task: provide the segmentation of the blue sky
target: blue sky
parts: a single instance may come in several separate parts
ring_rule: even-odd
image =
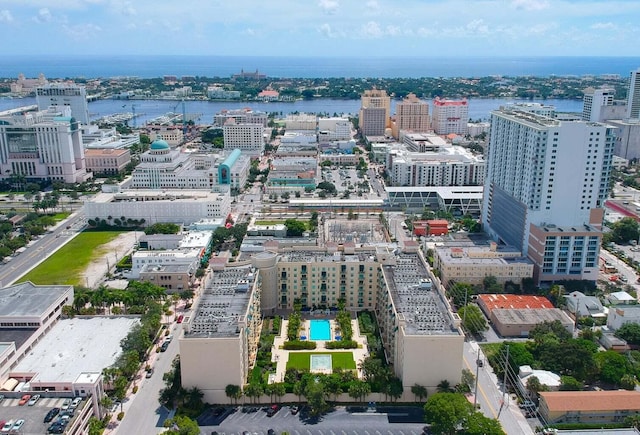
[[[0,0],[0,37],[3,41],[2,53],[10,54],[149,54],[328,56],[472,56],[589,55],[640,56],[640,1],[632,0],[276,0],[268,1],[232,0]]]

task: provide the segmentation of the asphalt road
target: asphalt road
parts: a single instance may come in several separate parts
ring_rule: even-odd
[[[79,211],[53,229],[51,233],[45,234],[24,252],[17,256],[13,257],[11,261],[5,264],[0,264],[0,285],[5,286],[10,285],[16,281],[30,270],[43,261],[66,243],[84,228],[85,224],[85,217],[83,211]]]
[[[478,343],[471,341],[464,344],[464,367],[471,371],[477,378],[478,382],[477,401],[484,415],[491,418],[498,418],[503,428],[507,434],[514,434],[533,435],[534,432],[518,407],[518,404],[514,401],[509,399],[509,395],[504,395],[498,385],[498,380],[491,367],[487,362],[482,352],[478,353]],[[476,361],[479,357],[484,363],[482,367],[477,366]]]
[[[166,351],[152,355],[152,361],[150,365],[154,368],[154,372],[151,378],[145,378],[144,373],[140,373],[136,383],[139,388],[137,394],[129,396],[127,401],[123,404],[124,418],[115,429],[106,433],[110,435],[118,433],[123,435],[134,434],[156,434],[164,429],[162,424],[170,412],[165,408],[160,406],[158,400],[159,392],[164,386],[163,375],[170,370],[172,362],[179,351],[178,338],[181,324],[172,323],[172,333],[174,337]]]

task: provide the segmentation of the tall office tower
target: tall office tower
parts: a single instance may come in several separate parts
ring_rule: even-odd
[[[377,113],[368,119],[372,120],[375,118],[377,123],[382,125],[375,125],[377,126],[369,125],[376,131],[382,130],[383,133],[388,124],[390,115],[391,101],[390,96],[388,96],[385,90],[379,90],[374,87],[372,90],[365,90],[365,91],[361,98],[360,120],[363,120],[363,111],[366,109],[383,109],[384,113],[381,115]],[[382,135],[380,134],[368,133],[371,135]],[[375,111],[371,111],[369,115],[372,115]],[[363,132],[364,135],[368,134]]]
[[[581,121],[561,121],[521,111],[515,106],[492,112],[491,132],[487,158],[482,217],[485,230],[496,240],[520,249],[535,263],[534,276],[539,283],[565,279],[581,279],[596,280],[598,272],[598,258],[604,202],[607,196],[615,138],[615,128],[603,124]]]
[[[584,90],[582,120],[589,121],[598,122],[602,120],[600,119],[603,106],[609,106],[613,104],[615,89],[611,88],[605,88],[595,89],[590,87]]]
[[[38,106],[38,110],[45,110],[51,106],[67,106],[71,108],[71,114],[76,120],[82,124],[89,125],[89,113],[85,87],[80,85],[61,83],[53,83],[41,86],[36,89],[36,101]]]
[[[628,94],[627,111],[627,118],[632,119],[640,119],[640,69],[631,72],[630,77],[630,81]]]
[[[441,99],[438,97],[433,100],[433,119],[432,126],[435,132],[442,135],[452,133],[460,135],[467,135],[467,124],[469,119],[468,112],[468,103],[466,99],[460,100],[455,100]]]
[[[410,92],[404,100],[396,105],[396,129],[398,133],[403,130],[419,133],[430,131],[430,124],[429,107],[427,103],[421,100],[414,94]]]

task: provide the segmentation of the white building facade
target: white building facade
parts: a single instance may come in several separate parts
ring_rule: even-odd
[[[433,102],[433,111],[432,126],[434,131],[438,134],[444,135],[453,133],[460,135],[467,135],[467,124],[469,119],[468,110],[468,103],[466,99],[460,100],[452,100],[436,98]]]
[[[85,87],[79,85],[63,83],[51,83],[36,88],[36,100],[39,110],[45,110],[52,106],[58,108],[67,106],[71,108],[71,115],[79,122],[83,124],[89,124],[90,121]]]
[[[603,124],[579,121],[565,122],[521,111],[515,106],[493,112],[490,142],[488,149],[482,220],[486,231],[496,240],[515,247],[525,253],[535,264],[535,277],[539,282],[563,279],[597,279],[598,259],[604,203],[607,197],[615,137],[614,128]]]
[[[260,124],[237,123],[233,120],[229,120],[223,125],[224,149],[231,152],[235,149],[239,149],[245,154],[253,157],[257,157],[263,154],[265,144],[264,127]]]
[[[612,105],[615,93],[615,89],[611,88],[602,88],[596,89],[592,88],[588,88],[584,90],[583,103],[583,107],[582,120],[597,122],[601,121],[602,107]]]

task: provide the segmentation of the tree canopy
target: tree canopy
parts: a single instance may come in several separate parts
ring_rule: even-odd
[[[611,231],[607,237],[609,240],[617,243],[627,243],[632,240],[638,240],[640,233],[640,225],[633,217],[625,217],[611,225]]]
[[[432,395],[427,401],[424,408],[426,421],[431,424],[431,428],[434,433],[445,434],[454,434],[461,428],[464,434],[503,435],[504,433],[498,421],[486,417],[480,413],[475,411],[472,405],[464,395],[458,393],[444,392],[440,392]]]

